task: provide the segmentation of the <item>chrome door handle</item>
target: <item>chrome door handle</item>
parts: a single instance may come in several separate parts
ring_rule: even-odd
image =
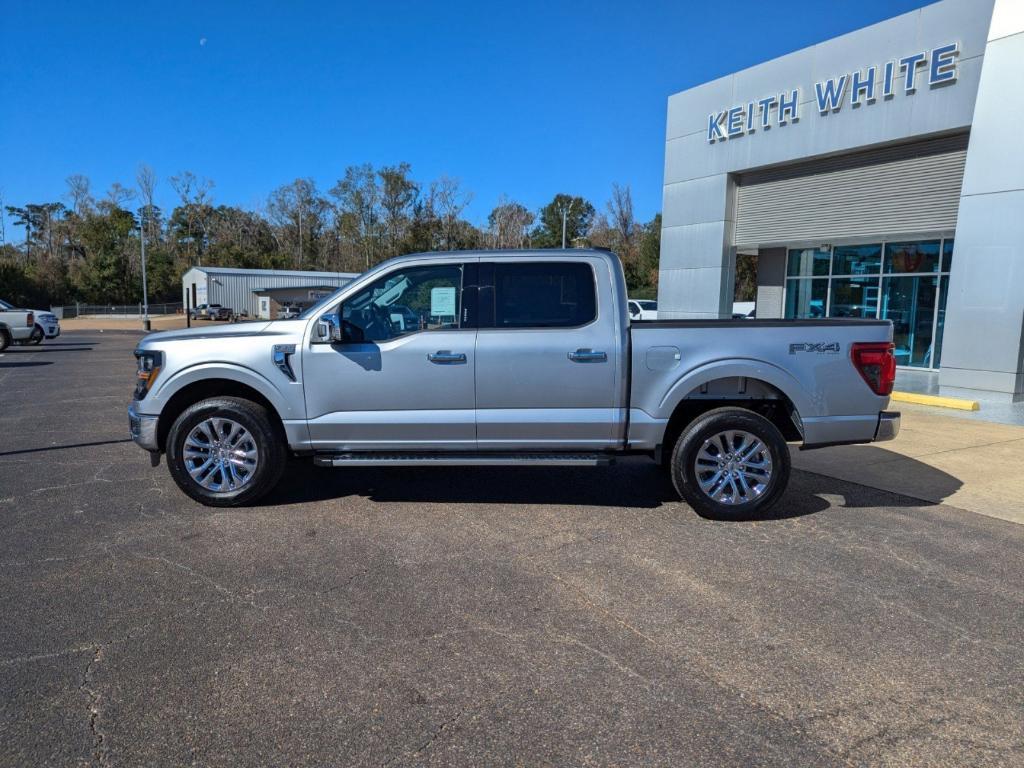
[[[574,352],[568,352],[568,359],[575,362],[603,362],[607,361],[607,354],[602,351],[597,351],[590,349],[578,349]]]
[[[427,357],[430,362],[440,364],[464,363],[468,360],[465,353],[456,353],[446,350],[440,350],[434,353],[428,353]]]

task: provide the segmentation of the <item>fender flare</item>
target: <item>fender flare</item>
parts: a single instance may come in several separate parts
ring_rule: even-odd
[[[742,377],[761,381],[772,386],[788,398],[800,416],[815,415],[819,409],[814,398],[791,373],[780,367],[761,360],[745,358],[731,358],[706,363],[683,373],[668,390],[659,405],[659,417],[669,418],[679,404],[694,390],[705,384],[718,379],[736,377]]]
[[[248,386],[261,394],[273,407],[282,420],[304,419],[304,414],[295,413],[288,400],[281,391],[262,375],[244,366],[224,362],[198,363],[183,369],[160,384],[153,394],[155,409],[162,411],[173,396],[191,384],[218,379],[231,381]]]

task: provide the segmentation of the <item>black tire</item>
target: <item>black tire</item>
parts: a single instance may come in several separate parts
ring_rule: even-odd
[[[11,337],[9,331],[6,329],[0,328],[0,352],[4,351],[11,343]]]
[[[33,345],[40,345],[45,337],[45,333],[40,325],[35,325],[33,329],[32,333],[26,343]]]
[[[788,484],[791,469],[789,450],[783,435],[772,422],[760,415],[742,408],[729,407],[712,410],[695,419],[683,432],[673,450],[671,460],[671,475],[674,488],[701,517],[723,520],[750,520],[764,517],[785,491]],[[730,485],[732,492],[726,494],[735,501],[727,504],[715,499],[701,488],[696,468],[697,457],[709,439],[730,431],[743,431],[760,440],[771,463],[770,474],[759,493],[742,494],[736,484]],[[717,467],[713,466],[705,471],[713,478]],[[709,443],[710,449],[719,450],[719,443]],[[720,488],[725,491],[724,483]]]
[[[232,397],[215,397],[193,404],[176,419],[168,434],[166,449],[167,462],[172,477],[181,490],[195,500],[207,506],[220,507],[242,506],[254,502],[268,493],[276,486],[283,472],[287,458],[285,437],[265,408],[248,400]],[[232,490],[213,490],[204,487],[191,477],[184,455],[184,442],[194,428],[209,418],[224,418],[232,420],[249,432],[258,452],[258,461],[255,469],[240,488]]]

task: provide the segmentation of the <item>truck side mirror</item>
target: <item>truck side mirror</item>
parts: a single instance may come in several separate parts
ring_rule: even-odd
[[[340,319],[341,315],[340,306],[333,311],[326,313],[318,319],[315,330],[316,341],[323,343],[329,343],[333,344],[342,342],[342,333],[340,325]]]

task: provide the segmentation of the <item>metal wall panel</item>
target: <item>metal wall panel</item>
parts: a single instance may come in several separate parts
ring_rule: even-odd
[[[737,178],[734,244],[739,247],[775,245],[820,238],[826,239],[951,230],[955,229],[965,163],[968,134],[960,134],[806,162],[780,168],[741,173]]]
[[[323,286],[341,287],[352,281],[353,276],[348,274],[328,275],[321,273],[310,273],[309,275],[224,273],[212,271],[209,274],[209,303],[230,307],[237,312],[247,311],[250,317],[258,317],[258,299],[255,291],[271,288],[294,287],[302,287],[315,288]]]

